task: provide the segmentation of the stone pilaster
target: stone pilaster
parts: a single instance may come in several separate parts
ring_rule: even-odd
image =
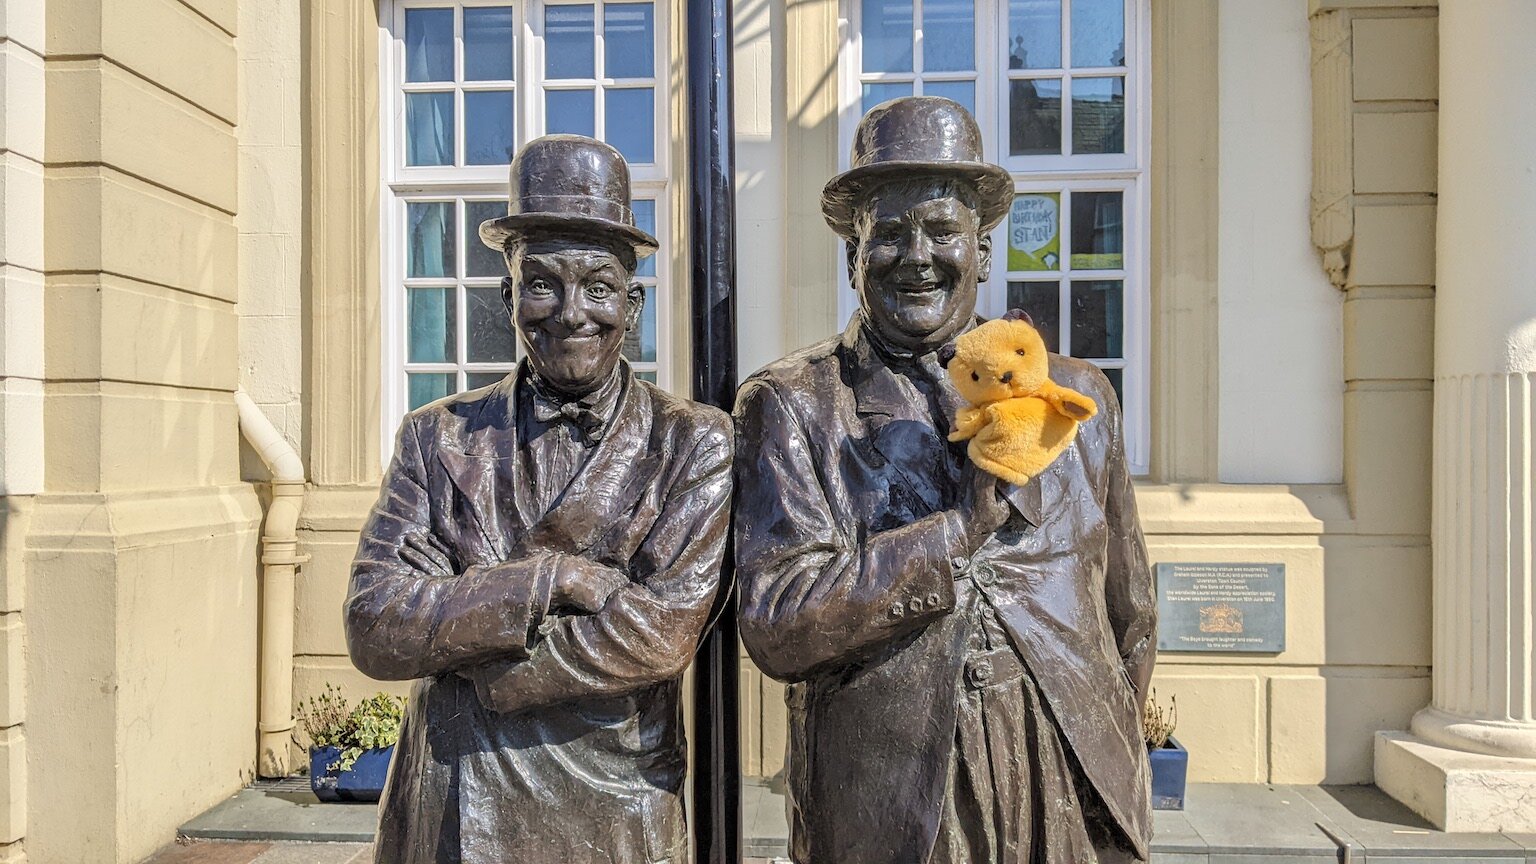
[[[1528,144],[1536,130],[1536,104],[1504,98],[1489,83],[1531,81],[1536,71],[1528,46],[1536,36],[1536,7],[1522,0],[1489,0],[1476,4],[1445,4],[1440,11],[1440,95],[1433,479],[1434,675],[1432,703],[1413,718],[1410,735],[1382,732],[1375,747],[1377,784],[1448,830],[1536,831],[1536,558],[1532,558],[1536,527],[1536,420],[1536,258],[1525,239],[1536,213],[1536,154]]]

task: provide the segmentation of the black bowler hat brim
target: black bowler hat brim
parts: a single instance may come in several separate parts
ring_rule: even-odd
[[[965,182],[975,190],[981,233],[989,232],[1006,217],[1015,195],[1013,179],[1006,169],[989,163],[964,161],[944,162],[913,160],[889,160],[857,167],[836,176],[827,183],[822,194],[822,210],[827,223],[839,235],[849,239],[857,235],[853,222],[855,210],[861,200],[871,189],[895,180],[920,180],[926,178],[951,178]]]
[[[655,254],[659,247],[659,241],[646,231],[626,223],[583,214],[552,212],[528,212],[504,216],[481,223],[479,233],[483,244],[502,253],[510,239],[531,233],[567,235],[578,237],[589,235],[595,232],[609,235],[630,246],[639,260]]]

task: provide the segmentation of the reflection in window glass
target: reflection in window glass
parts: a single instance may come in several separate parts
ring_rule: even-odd
[[[1061,153],[1061,137],[1062,83],[1060,79],[1022,79],[1009,82],[1009,126],[1010,154],[1015,155],[1055,155]]]
[[[479,237],[479,227],[483,222],[505,216],[508,211],[505,201],[466,201],[466,215],[463,241],[466,254],[466,277],[499,278],[509,274],[501,254],[484,244]]]
[[[456,313],[453,288],[408,288],[408,340],[407,361],[413,363],[450,363],[456,361]]]
[[[565,133],[578,134],[591,137],[595,136],[595,98],[593,90],[546,90],[546,134]]]
[[[1071,61],[1074,68],[1095,67],[1116,67],[1125,65],[1125,43],[1124,0],[1071,0]]]
[[[1073,135],[1072,152],[1078,154],[1124,153],[1125,129],[1124,79],[1120,77],[1108,78],[1074,78],[1072,84]]]
[[[1060,268],[1060,193],[1019,193],[1011,205],[1008,221],[1008,245],[1007,266],[1009,271],[1052,271]]]
[[[465,129],[465,165],[508,164],[515,154],[514,118],[514,100],[512,91],[473,91],[464,93]]]
[[[652,88],[624,88],[605,90],[605,138],[632,164],[647,164],[655,161],[654,92]]]
[[[592,78],[595,74],[595,24],[594,7],[589,4],[576,5],[548,5],[544,11],[545,73],[548,78]]]
[[[911,72],[913,68],[913,5],[911,0],[861,0],[862,25],[861,29],[863,72]]]
[[[1123,267],[1123,192],[1074,192],[1071,197],[1071,265],[1073,270],[1106,269],[1119,269]]]
[[[636,226],[652,236],[656,236],[656,204],[654,200],[648,199],[634,199],[632,203],[632,212]],[[644,277],[656,277],[656,254],[638,262],[636,275]]]
[[[1060,317],[1059,287],[1056,281],[1044,282],[1008,282],[1007,303],[1009,309],[1021,309],[1028,313],[1042,336],[1048,350],[1056,353],[1059,349],[1059,328]]]
[[[454,373],[409,373],[407,377],[408,383],[408,408],[412,410],[449,395],[454,391]]]
[[[466,334],[466,360],[470,363],[510,363],[516,360],[515,341],[508,312],[503,302],[499,287],[470,287],[465,289],[467,323]]]
[[[862,113],[866,113],[873,108],[882,103],[889,100],[913,94],[912,84],[904,82],[892,83],[867,83],[863,85],[862,106]]]
[[[406,165],[411,166],[441,166],[454,164],[454,94],[450,92],[421,92],[405,94],[406,132]]]
[[[1061,67],[1061,0],[1009,0],[1008,43],[1008,69],[1052,69]]]
[[[651,78],[654,74],[654,39],[653,6],[649,3],[607,3],[604,10],[605,78]]]
[[[953,100],[961,104],[974,116],[975,112],[975,101],[974,96],[975,84],[971,81],[934,81],[924,83],[925,95],[939,96]]]
[[[1073,281],[1071,287],[1071,353],[1073,357],[1103,359],[1121,359],[1123,355],[1123,296],[1122,283],[1116,279],[1095,281]]]
[[[923,4],[923,67],[925,72],[942,71],[969,71],[975,67],[975,0],[926,0]]]
[[[515,77],[514,53],[515,39],[512,7],[466,7],[463,12],[464,77],[466,81],[509,81]]]
[[[406,66],[406,82],[450,81],[454,80],[454,13],[452,9],[408,9],[405,13],[405,31],[404,46]]]
[[[453,278],[456,272],[454,206],[453,202],[409,202],[407,206],[407,276],[414,278]]]
[[[472,390],[490,386],[498,383],[510,373],[499,371],[492,372],[467,372],[466,377],[466,388]]]

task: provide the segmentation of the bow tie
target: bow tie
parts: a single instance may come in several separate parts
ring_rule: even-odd
[[[533,401],[533,410],[535,419],[545,424],[560,420],[569,421],[581,434],[581,439],[586,446],[594,445],[600,441],[605,431],[606,421],[587,405],[583,405],[580,401],[558,402],[547,399],[541,395],[536,395]]]

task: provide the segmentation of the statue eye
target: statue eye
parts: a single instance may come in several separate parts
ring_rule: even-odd
[[[1026,356],[1026,351],[1021,348],[1017,349],[1015,353],[1019,356]]]
[[[527,287],[530,293],[539,294],[547,294],[552,293],[552,288],[549,282],[541,278],[531,280]]]
[[[979,374],[973,371],[971,374],[972,381],[979,381]]]
[[[605,299],[613,295],[616,289],[608,283],[599,281],[592,283],[587,286],[587,291],[589,295],[595,299],[600,300]]]

